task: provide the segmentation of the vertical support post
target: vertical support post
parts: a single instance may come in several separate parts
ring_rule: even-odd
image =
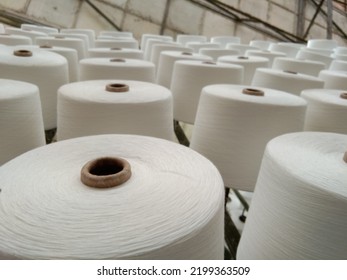
[[[171,0],[167,0],[166,3],[165,9],[164,12],[161,26],[160,31],[160,35],[163,35],[166,28],[166,26],[169,10],[170,10]]]
[[[298,1],[297,14],[297,18],[296,35],[299,37],[303,37],[304,33],[305,21],[305,17],[306,1],[304,0],[300,0]]]
[[[333,5],[332,0],[327,0],[327,34],[326,38],[328,39],[332,39],[333,20]]]

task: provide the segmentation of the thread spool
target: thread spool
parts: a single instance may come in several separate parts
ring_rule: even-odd
[[[318,76],[320,71],[325,69],[325,64],[322,62],[306,60],[292,58],[284,57],[277,57],[276,59],[275,57],[272,67],[273,69],[282,70],[288,70],[300,73],[317,77]]]
[[[281,57],[286,57],[286,54],[282,52],[272,52],[268,50],[247,50],[245,53],[246,56],[257,56],[264,57],[269,59],[269,67],[271,68],[273,64],[273,62],[276,58]]]
[[[187,43],[186,46],[193,49],[193,52],[198,53],[201,48],[220,48],[220,45],[216,43],[203,43],[189,42],[191,43]]]
[[[254,57],[242,56],[220,56],[217,61],[220,62],[235,64],[240,65],[244,67],[244,75],[243,84],[246,85],[251,85],[252,80],[255,72],[257,68],[262,67],[268,67],[269,65],[269,59],[263,57],[259,57],[253,56]]]
[[[171,92],[164,87],[150,83],[138,81],[122,80],[95,80],[91,81],[83,81],[62,86],[58,91],[58,122],[57,137],[58,141],[77,137],[101,134],[134,134],[150,136],[161,138],[169,140],[174,140],[172,99]],[[93,110],[93,114],[90,114],[90,110]]]
[[[319,49],[332,50],[338,46],[337,42],[335,40],[329,39],[310,39],[309,41],[308,39],[307,46],[308,48]]]
[[[249,43],[250,46],[256,47],[264,51],[270,51],[268,50],[270,46],[273,43],[269,41],[259,40],[251,40]]]
[[[176,61],[173,69],[172,80],[170,88],[173,96],[174,114],[174,119],[176,120],[185,122],[190,124],[194,124],[201,92],[204,86],[221,83],[241,84],[243,79],[243,70],[242,66],[223,63],[217,63],[210,61],[194,61],[184,60],[182,61]]]
[[[347,61],[339,60],[333,60],[331,64],[330,65],[329,70],[334,71],[347,71]]]
[[[231,49],[238,50],[241,56],[245,56],[246,52],[249,50],[261,50],[257,47],[256,47],[245,44],[228,43],[226,46],[226,49]]]
[[[300,49],[298,53],[297,54],[296,58],[301,59],[303,59],[317,61],[324,63],[326,67],[324,68],[328,69],[330,65],[333,60],[334,59],[329,56],[313,52],[309,50],[305,49]]]
[[[45,145],[45,139],[39,91],[38,87],[29,83],[12,80],[0,79],[0,125],[2,134],[0,144],[0,165],[1,165],[21,154],[37,147]]]
[[[287,57],[292,58],[296,58],[297,52],[298,54],[299,49],[297,46],[293,45],[284,44],[276,43],[272,43],[269,48],[270,51],[279,52],[285,53]]]
[[[34,43],[37,37],[41,37],[48,36],[46,33],[35,31],[29,31],[23,30],[19,28],[10,27],[6,27],[6,32],[8,32],[10,34],[25,36],[31,38],[31,44]]]
[[[299,73],[289,70],[280,70],[265,68],[258,68],[256,70],[251,84],[254,86],[270,88],[279,90],[287,92],[296,95],[300,95],[302,91],[306,89],[319,88],[324,88],[324,81],[316,77]]]
[[[170,36],[161,36],[157,38],[147,38],[147,40],[145,42],[144,55],[144,59],[146,60],[150,60],[150,56],[152,51],[153,46],[157,44],[161,44],[163,42],[173,42],[173,38]]]
[[[59,30],[56,28],[46,26],[31,24],[21,24],[21,29],[29,31],[33,31],[42,32],[48,34],[52,34],[59,33]]]
[[[238,85],[217,84],[203,87],[192,135],[190,147],[205,156],[213,162],[221,173],[226,187],[253,192],[259,170],[263,153],[266,145],[269,140],[281,134],[303,130],[306,107],[306,100],[282,91],[256,87],[248,88]]]
[[[135,59],[143,59],[143,53],[141,50],[125,48],[113,47],[111,48],[90,48],[88,51],[88,56],[89,58],[114,57],[126,58]]]
[[[85,29],[77,28],[79,29],[74,28],[70,29],[68,28],[66,29],[60,29],[61,33],[66,34],[83,34],[88,36],[89,45],[90,47],[94,47],[94,43],[96,35],[95,36],[95,31],[92,29]]]
[[[163,42],[169,42],[173,41],[173,38],[171,36],[167,36],[154,34],[142,34],[141,36],[141,40],[140,49],[145,53],[147,50],[147,42],[150,40],[159,40]]]
[[[283,135],[274,138],[267,144],[247,219],[237,251],[237,259],[259,259],[284,260],[290,259],[297,260],[301,259],[334,260],[347,258],[345,239],[347,231],[347,224],[344,218],[347,207],[347,194],[345,186],[347,181],[346,164],[343,160],[343,156],[346,152],[347,136],[342,134],[315,132],[303,132]],[[269,228],[277,228],[273,231],[269,231]]]
[[[54,143],[25,154],[2,166],[0,173],[1,198],[4,203],[0,210],[0,233],[3,241],[0,245],[0,258],[35,259],[162,259],[206,259],[223,259],[224,251],[224,189],[222,180],[216,168],[208,160],[197,153],[181,145],[160,139],[135,135],[99,135],[80,138]],[[132,172],[131,178],[117,187],[103,188],[88,187],[80,181],[80,170],[85,163],[91,160],[115,155],[129,162]],[[18,208],[18,203],[23,206]]]
[[[37,49],[15,50],[11,49],[5,50],[0,53],[0,77],[7,79],[19,80],[37,85],[39,89],[45,130],[48,130],[56,128],[56,108],[57,104],[56,95],[57,89],[62,85],[68,83],[68,69],[67,60],[60,55],[50,52],[41,50]]]
[[[157,71],[157,75],[156,80],[157,84],[170,88],[171,84],[172,76],[174,65],[177,60],[184,60],[207,61],[213,61],[210,57],[190,52],[170,51],[163,51],[160,56],[159,63]]]
[[[132,59],[114,58],[89,58],[85,59],[82,59],[79,64],[80,66],[80,81],[91,80],[95,80],[112,79],[116,76],[118,79],[135,80],[149,82],[155,82],[155,68],[154,64],[148,61]]]
[[[209,56],[215,61],[217,61],[218,58],[222,56],[235,55],[239,55],[239,51],[237,50],[225,49],[217,48],[219,49],[211,48],[201,48],[199,51],[200,54]]]
[[[76,50],[78,58],[78,60],[85,58],[87,54],[86,46],[83,40],[78,38],[67,37],[62,35],[58,35],[56,36],[37,37],[35,42],[37,45],[41,45],[46,44],[51,45],[57,47],[71,48]]]
[[[344,121],[347,117],[347,94],[339,90],[325,89],[312,89],[308,90],[304,90],[300,95],[307,100],[308,104],[305,122],[304,130],[310,131],[314,131],[331,132],[338,133],[347,134],[347,126]]]
[[[203,43],[207,42],[207,37],[202,35],[194,35],[178,34],[176,37],[176,42],[184,46],[186,46],[187,43],[194,42],[198,42]]]
[[[347,77],[347,71],[337,71],[327,70],[323,70],[320,72],[318,77],[324,81],[324,88],[329,89],[337,89],[344,90],[346,89]]]
[[[32,44],[32,42],[31,38],[23,35],[2,34],[0,34],[0,35],[0,44],[3,44],[8,46],[25,45],[29,44],[28,45]]]
[[[230,43],[240,44],[241,42],[241,41],[240,37],[232,36],[214,36],[209,40],[213,43],[217,43],[220,44],[221,48],[225,49],[227,44]]]
[[[99,35],[103,36],[107,36],[122,38],[133,38],[133,33],[131,32],[119,31],[115,31],[103,30],[99,32]]]
[[[15,48],[23,48],[29,50],[34,51],[38,49],[41,50],[50,51],[58,54],[61,55],[66,58],[68,64],[68,68],[69,82],[74,82],[79,80],[78,58],[77,52],[75,49],[71,48],[60,47],[49,45],[51,44],[44,44],[39,46],[37,45],[28,45],[18,46]]]
[[[188,52],[192,52],[192,49],[190,48],[184,47],[177,43],[171,43],[166,42],[164,43],[154,45],[151,52],[150,61],[154,63],[156,65],[156,69],[158,69],[160,57],[161,53],[165,51],[169,51]]]
[[[95,47],[98,48],[108,48],[115,47],[124,48],[135,49],[139,49],[139,45],[137,40],[133,38],[126,38],[120,39],[122,38],[106,39],[99,39],[95,40]]]

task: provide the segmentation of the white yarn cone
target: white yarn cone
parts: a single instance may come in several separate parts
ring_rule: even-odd
[[[255,73],[252,82],[252,86],[266,87],[283,91],[297,95],[300,95],[302,91],[306,89],[319,88],[324,88],[324,81],[316,77],[299,73],[266,68],[258,68]]]
[[[141,60],[132,59],[112,58],[88,58],[80,60],[80,80],[83,81],[87,80],[114,79],[122,79],[143,81],[150,82],[155,82],[155,67],[153,63],[147,61]]]
[[[12,80],[0,79],[0,127],[1,131],[0,144],[0,165],[1,165],[10,160],[23,153],[40,146],[45,145],[45,139],[43,122],[39,90],[37,86],[28,83]]]
[[[199,54],[210,56],[214,61],[217,61],[219,57],[224,56],[228,56],[239,55],[239,51],[237,50],[228,49],[214,48],[203,48],[199,49]]]
[[[139,49],[139,45],[137,40],[132,38],[124,38],[106,39],[99,39],[95,40],[95,47],[98,48],[126,48]]]
[[[28,45],[32,44],[32,40],[30,37],[21,35],[9,34],[0,34],[0,44],[8,45],[9,46],[24,45]]]
[[[73,139],[54,143],[25,154],[4,165],[0,170],[1,199],[0,218],[0,258],[33,259],[160,259],[202,260],[224,259],[224,190],[222,180],[217,170],[208,160],[197,153],[181,145],[160,139],[134,135],[102,135]],[[103,182],[105,177],[110,181],[116,180],[121,185],[105,188],[98,188],[98,183]],[[81,175],[81,170],[86,163],[97,159],[98,168],[85,168]],[[99,160],[105,156],[120,158],[121,162],[114,160]],[[91,187],[81,182],[92,181]]]
[[[292,72],[296,72],[317,77],[318,76],[320,71],[325,69],[326,65],[322,62],[292,58],[286,57],[277,57],[279,58],[275,58],[272,67],[273,69],[290,71]]]
[[[264,57],[268,59],[269,59],[269,67],[272,67],[274,59],[278,57],[286,57],[286,55],[285,53],[277,52],[273,52],[265,50],[248,50],[245,52],[245,56],[257,56]]]
[[[141,50],[125,48],[89,48],[88,53],[88,58],[99,58],[103,57],[114,58],[120,58],[139,59],[143,59],[143,53]]]
[[[201,92],[204,86],[223,83],[237,84],[241,84],[243,80],[243,67],[238,65],[234,65],[226,63],[219,63],[195,61],[177,61],[174,66],[171,85],[170,88],[173,94],[174,116],[175,120],[182,121],[187,123],[194,124]]]
[[[162,138],[170,140],[174,139],[172,103],[171,92],[164,87],[150,83],[126,80],[96,80],[69,84],[62,86],[58,92],[58,120],[57,139],[62,140],[76,137],[100,134],[109,134],[116,133],[145,135]]]
[[[58,54],[61,55],[66,58],[68,64],[69,82],[74,82],[79,80],[79,74],[78,55],[76,50],[72,48],[58,47],[57,46],[45,45],[37,46],[39,45],[25,45],[21,46],[16,46],[16,48],[20,49],[37,50],[37,49],[46,51],[50,51]]]
[[[254,74],[257,68],[262,67],[268,67],[269,65],[269,59],[263,57],[251,56],[253,57],[243,56],[222,56],[218,58],[217,62],[231,63],[234,64],[240,65],[244,67],[244,77],[243,84],[246,85],[250,85],[252,81],[253,77]]]
[[[210,57],[194,53],[189,52],[171,51],[165,51],[161,53],[157,70],[156,82],[160,85],[170,88],[171,84],[172,75],[174,64],[177,60],[188,60],[209,61],[213,61]]]
[[[347,134],[347,125],[345,121],[347,118],[347,93],[340,90],[314,89],[309,90],[304,90],[300,95],[307,100],[308,104],[305,122],[304,130],[310,131],[314,131],[333,132],[338,133]]]
[[[37,85],[39,89],[45,130],[56,128],[57,89],[62,85],[68,83],[68,67],[67,60],[61,55],[51,52],[39,50],[25,50],[10,48],[0,53],[0,76],[3,78],[24,81]]]
[[[324,88],[329,89],[337,89],[346,90],[347,88],[347,71],[338,71],[326,70],[322,70],[319,75],[319,78],[323,80],[324,82]]]
[[[347,245],[345,241],[347,233],[347,221],[345,217],[347,209],[347,191],[346,187],[347,177],[347,154],[345,154],[347,145],[347,135],[321,132],[302,132],[279,136],[268,143],[263,159],[250,209],[237,251],[237,259],[260,259],[279,260],[292,259],[297,260],[304,259],[331,260],[347,259]]]
[[[192,136],[190,147],[210,159],[217,167],[221,173],[226,187],[249,191],[253,191],[256,181],[263,153],[266,145],[269,140],[279,135],[290,132],[302,131],[303,127],[306,107],[306,101],[300,97],[276,90],[261,88],[254,88],[248,89],[243,86],[220,84],[203,87]]]
[[[52,36],[46,37],[37,37],[35,43],[38,45],[48,45],[62,47],[71,48],[76,49],[78,56],[78,60],[82,59],[86,57],[86,49],[84,43],[82,39],[65,37],[64,35],[57,35],[53,37]]]

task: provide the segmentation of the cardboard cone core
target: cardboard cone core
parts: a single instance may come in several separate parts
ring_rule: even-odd
[[[243,95],[244,94],[256,96],[264,96],[264,91],[258,89],[250,88],[246,88],[242,90]]]

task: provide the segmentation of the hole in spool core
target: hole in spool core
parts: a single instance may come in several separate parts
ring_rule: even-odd
[[[298,72],[289,70],[283,70],[283,72],[291,74],[296,74],[294,75],[298,74]]]
[[[239,59],[246,60],[250,58],[246,56],[245,56],[240,56],[236,57]]]
[[[55,35],[54,38],[59,39],[65,39],[65,36],[63,35]]]
[[[345,152],[343,159],[347,164],[347,152]]]
[[[15,50],[13,53],[15,56],[28,57],[32,56],[32,52],[29,50]]]
[[[250,88],[244,88],[242,91],[243,94],[251,95],[256,96],[264,96],[264,91],[258,89]]]
[[[129,91],[129,86],[125,84],[118,83],[114,83],[112,84],[107,84],[105,89],[107,90],[105,91],[114,92],[125,92]]]
[[[122,50],[122,48],[118,47],[111,47],[110,50]]]
[[[345,93],[341,93],[340,96],[341,98],[346,99],[347,99],[347,92],[343,92]]]
[[[46,44],[38,46],[41,48],[54,48],[50,45]]]
[[[92,187],[101,188],[105,188],[114,187],[124,183],[131,177],[131,168],[129,162],[124,159],[115,157],[103,157],[90,161],[83,166],[81,170],[81,181],[86,185]]]
[[[127,61],[125,59],[121,58],[114,58],[110,59],[110,62],[121,62],[125,63]]]
[[[194,54],[191,52],[183,52],[180,54],[184,55],[188,55],[192,56]]]
[[[216,65],[216,63],[211,61],[203,61],[202,64]]]

